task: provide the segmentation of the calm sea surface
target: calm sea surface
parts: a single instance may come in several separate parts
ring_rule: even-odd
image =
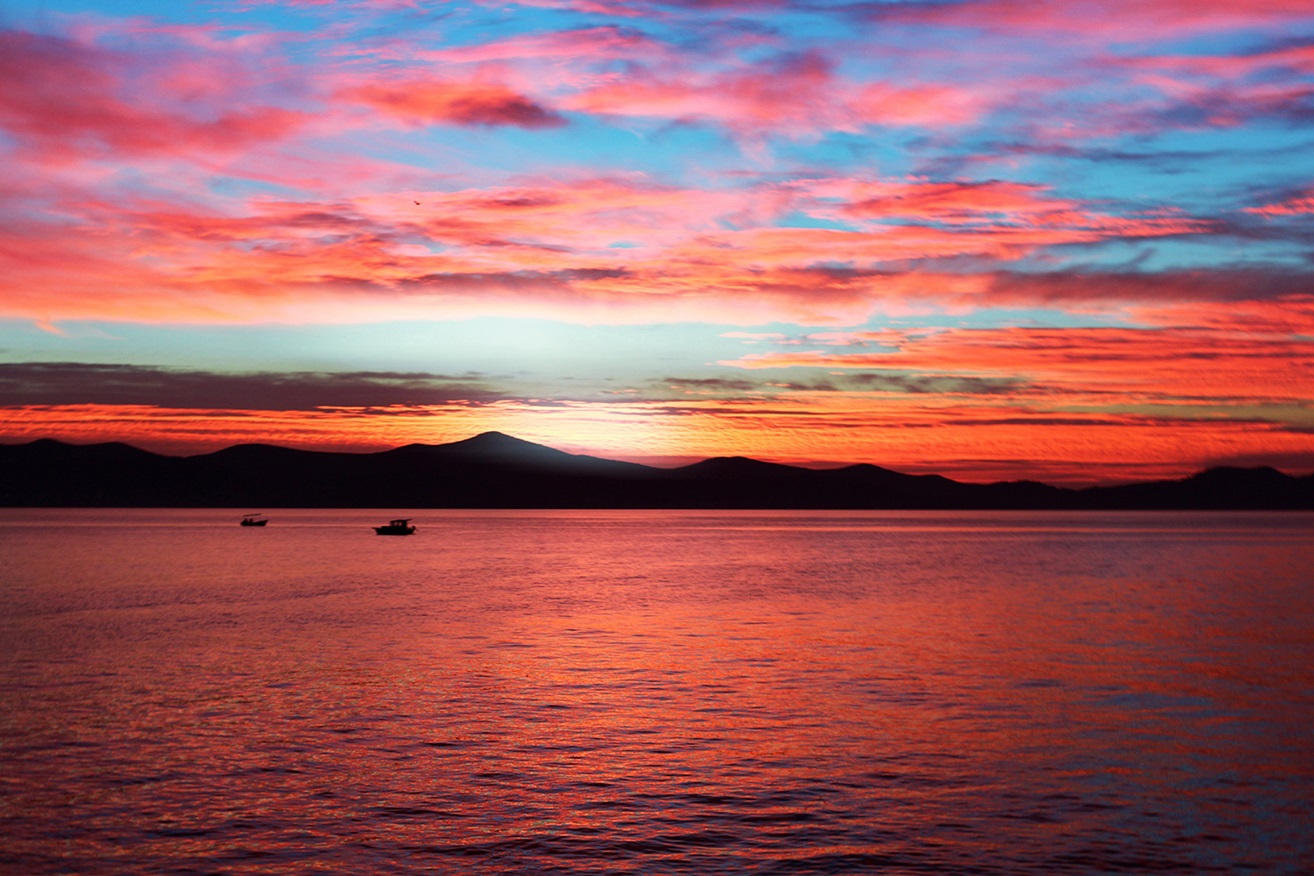
[[[13,874],[226,873],[659,874],[932,873],[1314,873],[1314,514],[590,512],[413,512],[418,534],[381,539],[370,530],[394,512],[282,510],[265,529],[239,529],[240,511],[0,510],[0,871]]]

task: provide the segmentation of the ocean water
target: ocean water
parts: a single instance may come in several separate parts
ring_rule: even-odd
[[[0,509],[0,872],[20,874],[223,873],[661,874],[962,873],[1314,873],[1314,515],[1129,513],[411,512],[420,531],[407,538],[378,538],[369,527],[401,512],[276,510],[266,529],[238,528],[239,511]]]

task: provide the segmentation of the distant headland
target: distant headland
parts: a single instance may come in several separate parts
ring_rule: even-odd
[[[907,475],[865,463],[821,471],[736,457],[715,458],[679,468],[666,469],[563,452],[494,431],[440,446],[413,444],[382,452],[361,454],[299,450],[259,444],[235,446],[209,454],[186,457],[164,456],[119,443],[72,445],[49,439],[0,447],[0,507],[225,507],[502,508],[881,509],[1314,509],[1314,475],[1296,477],[1268,468],[1212,468],[1183,479],[1074,489],[1027,481],[971,484],[935,475]]]

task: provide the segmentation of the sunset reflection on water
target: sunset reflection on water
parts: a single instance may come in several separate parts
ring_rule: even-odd
[[[0,613],[4,862],[24,872],[454,872],[853,872],[883,868],[1011,873],[1260,870],[1295,873],[1314,847],[1303,805],[1314,789],[1314,610],[1310,596],[1314,519],[1307,515],[1150,515],[413,512],[421,531],[409,539],[376,539],[362,511],[283,511],[265,531],[241,531],[217,511],[174,512],[162,527],[149,511],[5,511],[0,519]]]

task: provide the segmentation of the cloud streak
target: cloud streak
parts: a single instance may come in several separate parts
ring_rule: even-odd
[[[504,398],[506,394],[488,386],[488,380],[477,375],[451,376],[422,373],[371,372],[325,373],[318,372],[222,373],[120,364],[94,364],[70,362],[33,362],[25,363],[0,363],[0,406],[52,405],[149,406],[182,410],[202,409],[277,411],[312,411],[332,407],[382,408],[445,405],[473,405],[489,403]]]

